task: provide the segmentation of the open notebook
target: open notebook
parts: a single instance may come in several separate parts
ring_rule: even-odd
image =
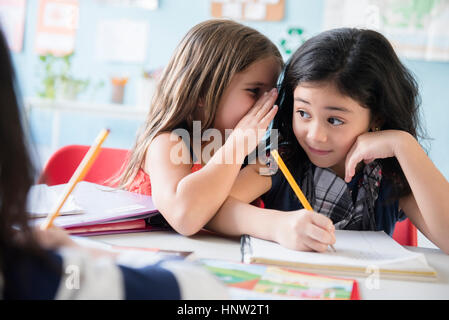
[[[436,279],[437,275],[434,269],[428,265],[424,255],[407,250],[382,231],[378,232],[368,231],[352,231],[336,230],[336,237],[335,252],[328,251],[323,253],[295,251],[283,247],[276,243],[251,237],[246,235],[241,238],[242,261],[248,263],[254,263],[269,264],[296,268],[303,271],[333,275],[342,275],[354,277],[369,276],[378,271],[381,277],[402,279],[431,281]]]

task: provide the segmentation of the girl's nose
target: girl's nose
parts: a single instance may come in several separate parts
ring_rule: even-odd
[[[310,123],[310,124],[307,136],[310,141],[319,142],[319,143],[323,143],[327,142],[327,134],[324,128],[320,127],[319,123],[315,121],[315,122]]]

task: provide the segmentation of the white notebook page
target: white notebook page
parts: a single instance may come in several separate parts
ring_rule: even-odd
[[[251,238],[252,256],[274,260],[278,260],[320,265],[349,266],[364,267],[372,265],[383,266],[387,266],[395,265],[399,268],[412,269],[427,269],[427,264],[424,255],[420,253],[415,253],[408,250],[403,247],[382,231],[378,232],[368,231],[357,231],[335,230],[336,237],[335,252],[329,250],[323,253],[295,251],[283,247],[275,243],[255,238]]]

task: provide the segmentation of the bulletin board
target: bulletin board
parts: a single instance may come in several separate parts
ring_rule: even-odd
[[[230,18],[238,20],[257,21],[279,21],[283,20],[285,11],[285,0],[211,0],[211,15],[216,18]]]

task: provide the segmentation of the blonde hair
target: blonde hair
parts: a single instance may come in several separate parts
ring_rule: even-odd
[[[201,23],[193,27],[181,41],[163,72],[152,100],[150,109],[133,147],[130,152],[128,161],[120,178],[120,185],[125,188],[132,182],[141,167],[145,157],[146,151],[154,138],[162,132],[169,132],[185,124],[191,133],[194,119],[195,110],[200,102],[204,105],[203,117],[201,121],[201,129],[205,130],[212,127],[216,116],[218,105],[224,91],[235,74],[241,72],[258,60],[270,57],[276,58],[282,68],[283,64],[282,56],[277,48],[266,36],[251,28],[231,20],[213,19]]]

